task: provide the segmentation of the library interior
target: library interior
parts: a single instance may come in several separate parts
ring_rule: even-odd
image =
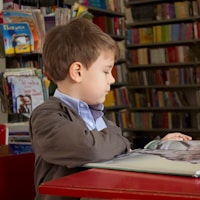
[[[155,150],[148,147],[153,140],[158,142],[169,133],[180,133],[190,136],[195,143],[187,144],[169,143],[161,149],[157,142],[156,150],[190,151],[192,162],[197,163],[196,176],[200,175],[200,158],[196,157],[197,151],[200,153],[200,117],[200,0],[70,0],[0,0],[0,7],[0,178],[0,200],[34,200],[36,194],[34,182],[35,156],[30,133],[30,119],[33,111],[42,104],[55,95],[57,85],[50,77],[44,68],[43,47],[45,43],[46,35],[56,27],[66,25],[77,18],[84,18],[95,24],[115,42],[120,51],[119,58],[115,61],[111,72],[115,81],[111,86],[103,104],[102,114],[121,129],[121,134],[130,144],[132,151],[140,149]],[[108,194],[100,190],[95,182],[98,193],[89,188],[90,194],[82,192],[80,197],[93,197],[105,199],[154,199],[150,193],[144,195],[127,193],[125,185],[124,194],[116,191],[116,195]],[[183,188],[189,187],[188,192],[175,196],[175,189],[168,192],[170,196],[163,197],[164,193],[157,194],[159,200],[172,199],[200,199],[200,193],[196,193],[197,185],[188,186],[189,182]],[[57,183],[48,184],[41,188],[41,194],[55,195],[70,194],[74,197],[78,197],[76,190],[69,192],[59,189],[51,188],[53,184],[63,184],[65,188],[71,181],[66,179]],[[87,174],[106,182],[107,171],[102,171],[98,169],[93,169]],[[182,183],[178,178],[173,176],[168,181],[164,174],[158,177],[168,184],[173,182]],[[109,174],[110,179],[114,179],[119,176],[121,182],[123,173],[116,175],[114,169],[113,175]],[[82,181],[87,172],[83,171],[80,178],[75,176],[73,180]],[[83,187],[94,184],[88,180],[85,184],[79,183]],[[190,145],[194,148],[182,149],[181,145]],[[142,177],[138,176],[135,180],[144,181]],[[155,179],[149,175],[149,183]],[[130,190],[137,190],[131,186],[127,185]],[[184,160],[186,159],[182,154],[178,154]],[[35,200],[44,200],[38,196]],[[56,196],[54,200],[62,200]],[[97,174],[102,172],[102,178]],[[153,194],[157,191],[151,188]],[[56,97],[62,94],[56,93]],[[92,168],[97,165],[91,164]],[[130,175],[124,173],[125,177]],[[137,175],[137,170],[133,172]]]

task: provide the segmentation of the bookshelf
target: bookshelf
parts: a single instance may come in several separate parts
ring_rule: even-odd
[[[28,121],[28,116],[25,116],[24,113],[18,113],[13,110],[17,105],[18,97],[13,95],[17,95],[16,91],[14,92],[15,89],[20,90],[24,94],[23,95],[34,92],[32,91],[34,90],[26,90],[24,87],[24,91],[21,86],[17,89],[19,82],[14,84],[12,88],[11,83],[11,75],[9,78],[5,77],[6,70],[7,71],[14,73],[14,71],[18,72],[23,69],[28,71],[29,69],[32,71],[38,72],[37,76],[38,80],[38,83],[41,83],[42,61],[42,56],[40,52],[35,52],[29,51],[31,52],[19,53],[10,53],[8,54],[5,52],[0,55],[1,65],[0,71],[1,73],[1,113],[2,117],[0,121],[1,123],[14,122],[19,122]],[[30,76],[34,77],[30,74],[30,75],[26,74],[27,77],[24,78],[24,80],[27,80],[32,77]],[[32,107],[34,103],[33,104],[33,100],[32,96],[30,96],[31,100]],[[21,74],[18,78],[22,78],[25,74]],[[41,84],[41,91],[43,87]],[[21,28],[21,24],[17,24],[20,26]],[[4,34],[2,37],[4,38]],[[30,46],[30,44],[27,45]]]
[[[22,68],[27,69],[37,69],[38,74],[36,75],[41,77],[42,71],[42,56],[41,51],[42,42],[39,43],[38,37],[32,33],[39,33],[33,22],[33,17],[31,12],[23,13],[15,15],[14,13],[20,13],[19,9],[21,5],[16,5],[14,1],[2,1],[5,2],[3,9],[1,13],[1,23],[7,23],[8,17],[4,18],[8,12],[11,16],[10,12],[14,12],[12,17],[7,25],[0,24],[1,28],[1,38],[0,59],[1,63],[0,72],[5,74],[5,71],[13,69],[17,69],[21,70]],[[3,97],[1,99],[0,123],[8,123],[23,122],[27,122],[29,118],[28,114],[24,116],[24,113],[17,113],[9,109],[12,107],[18,106],[14,102],[13,93],[12,96],[12,106],[11,103],[11,93],[9,92],[9,96],[7,99],[8,93],[5,96],[5,90],[2,88],[5,88],[4,83],[9,86],[8,79],[1,77],[1,96],[3,93]],[[11,37],[10,39],[11,33],[11,29],[13,34],[14,32],[15,37],[19,36],[16,40],[16,44],[14,47],[13,38],[11,44]],[[13,4],[13,9],[9,10],[4,10],[9,6],[10,9]],[[31,17],[26,21],[25,15]],[[33,100],[31,97],[31,102],[33,108]],[[21,15],[25,18],[22,21]],[[18,18],[20,18],[20,22],[17,21]],[[11,92],[11,87],[9,87],[9,91]],[[28,95],[28,90],[26,92]],[[28,38],[28,40],[24,39]],[[36,50],[36,46],[38,47]],[[5,82],[2,80],[6,80]],[[40,87],[43,88],[43,86]]]
[[[130,124],[129,131],[134,133],[132,137],[145,137],[152,138],[156,136],[164,136],[166,133],[179,131],[191,135],[194,139],[199,138],[200,106],[199,100],[200,84],[199,80],[200,76],[200,53],[200,0],[184,1],[149,0],[131,1],[126,1],[125,6],[132,11],[132,21],[126,23],[127,35],[126,47],[128,64],[127,63],[128,77],[128,88],[131,104],[129,120]],[[150,12],[143,12],[147,10]]]

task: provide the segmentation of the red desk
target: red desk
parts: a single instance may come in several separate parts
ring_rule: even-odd
[[[57,179],[41,184],[38,191],[42,194],[56,195],[61,196],[86,197],[100,198],[117,199],[154,200],[178,200],[182,199],[189,200],[193,200],[200,199],[200,178],[185,177],[142,173],[121,171],[101,169],[90,169],[85,171],[68,176]]]

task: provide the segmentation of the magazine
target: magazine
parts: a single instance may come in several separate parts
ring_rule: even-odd
[[[12,98],[12,104],[13,108],[12,112],[15,113],[23,113],[30,114],[34,108],[41,104],[44,100],[44,96],[42,83],[41,79],[37,76],[36,75],[34,76],[9,76],[7,77],[8,83],[10,86]]]
[[[95,163],[89,163],[83,166],[85,167],[105,168],[110,169],[141,172],[152,173],[185,176],[200,177],[200,140],[182,141],[171,141],[153,140],[144,147],[144,149],[136,149],[126,154],[121,155],[111,160],[103,162]]]
[[[35,9],[33,10],[2,10],[3,22],[8,24],[13,23],[20,23],[24,22],[28,23],[29,26],[32,34],[34,47],[34,52],[40,53],[42,50],[42,46],[44,35],[44,21],[41,21],[42,18],[37,15],[41,14],[40,11],[41,10]]]
[[[32,34],[30,29],[28,23],[12,23],[8,24],[0,24],[0,29],[3,40],[5,53],[7,55],[18,53],[29,53],[33,51],[34,50],[34,46]]]

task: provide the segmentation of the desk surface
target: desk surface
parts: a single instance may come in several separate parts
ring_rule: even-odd
[[[132,172],[112,170],[100,169],[90,169],[85,171],[50,181],[47,182],[40,185],[39,190],[40,194],[45,194],[62,196],[85,197],[102,198],[119,199],[156,200],[181,200],[179,199],[191,200],[200,199],[200,178],[187,177],[179,176],[170,176],[166,175],[154,174]]]

